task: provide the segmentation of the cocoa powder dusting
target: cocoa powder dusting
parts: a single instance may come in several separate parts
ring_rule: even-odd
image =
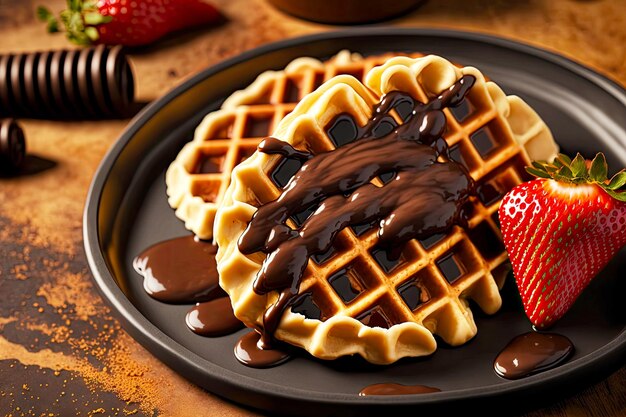
[[[0,241],[2,245],[2,256],[0,264],[0,294],[6,294],[0,304],[0,415],[69,416],[144,416],[192,414],[200,407],[207,409],[215,408],[218,401],[213,396],[185,381],[138,345],[122,329],[95,291],[81,250],[77,247],[67,251],[47,242],[28,224],[18,224],[0,215]],[[230,415],[251,415],[228,405],[221,408]],[[184,385],[186,389],[173,389]]]

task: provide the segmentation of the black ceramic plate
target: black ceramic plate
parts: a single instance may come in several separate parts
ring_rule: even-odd
[[[184,326],[184,316],[189,306],[170,306],[153,300],[144,293],[141,278],[132,270],[132,258],[151,244],[187,233],[166,202],[164,171],[205,114],[215,109],[231,92],[245,87],[262,71],[281,68],[299,55],[326,58],[345,48],[367,55],[395,51],[435,53],[462,64],[475,66],[501,85],[507,93],[520,95],[542,115],[565,152],[581,151],[587,158],[599,150],[604,151],[611,167],[626,166],[626,93],[618,85],[571,61],[539,49],[482,35],[436,30],[368,28],[294,39],[258,48],[202,72],[145,109],[132,122],[103,161],[92,184],[84,216],[85,243],[91,269],[99,289],[121,319],[129,333],[156,356],[190,380],[212,392],[238,402],[274,413],[281,411],[293,415],[378,415],[382,412],[412,413],[472,406],[499,414],[538,406],[607,376],[622,364],[626,346],[626,309],[622,308],[626,282],[620,277],[626,267],[626,251],[622,251],[589,287],[554,331],[569,337],[577,350],[568,362],[555,369],[517,381],[501,380],[491,368],[496,354],[512,337],[531,330],[511,279],[504,290],[504,306],[500,312],[489,318],[477,313],[478,335],[465,346],[454,348],[441,346],[433,356],[421,359],[406,359],[390,366],[374,367],[355,357],[325,363],[304,354],[281,366],[262,370],[245,367],[234,359],[233,347],[240,334],[211,339],[194,335]],[[429,385],[442,389],[442,393],[383,397],[358,397],[358,392],[366,385],[382,382]]]

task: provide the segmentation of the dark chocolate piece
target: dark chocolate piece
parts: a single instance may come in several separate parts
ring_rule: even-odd
[[[108,92],[113,107],[111,109],[114,114],[124,117],[129,112],[130,106],[134,101],[134,79],[132,70],[130,64],[122,47],[118,45],[110,49],[105,67],[107,92]]]
[[[85,48],[79,53],[76,69],[77,67],[78,90],[81,102],[89,116],[96,117],[99,113],[96,109],[97,104],[95,96],[93,93],[93,87],[91,77],[91,68],[94,49],[90,48]]]
[[[41,115],[47,114],[51,114],[57,111],[52,104],[52,99],[53,95],[50,80],[50,70],[53,53],[51,52],[42,52],[40,55],[37,66],[32,75],[33,82],[37,82],[37,91],[40,97]]]
[[[89,76],[91,94],[95,97],[97,110],[98,114],[112,115],[112,104],[108,104],[105,94],[105,65],[108,54],[108,49],[103,45],[98,45],[94,50],[92,55]]]
[[[24,162],[26,150],[26,143],[23,131],[14,119],[5,119],[0,121],[0,173],[14,173],[22,164]]]
[[[134,83],[132,71],[125,54],[119,45],[113,48],[100,45],[94,48],[86,48],[79,50],[69,50],[0,55],[0,117],[62,118],[77,119],[84,118],[123,117],[129,116],[130,106],[134,101]]]
[[[9,79],[12,86],[11,93],[12,93],[11,100],[11,106],[9,110],[13,110],[15,113],[11,114],[7,114],[7,116],[22,116],[28,114],[28,109],[26,93],[25,91],[23,78],[24,72],[24,67],[26,56],[22,54],[19,54],[14,56],[11,64],[10,75]]]
[[[10,53],[5,55],[0,55],[0,109],[3,115],[8,115],[11,107],[11,89],[10,74],[11,62],[13,57]]]
[[[58,111],[50,113],[56,115],[61,115],[70,113],[70,105],[65,86],[65,80],[63,76],[63,67],[68,51],[63,50],[53,52],[48,72],[49,71],[48,84],[52,93],[50,97],[50,105],[55,106]],[[37,75],[42,78],[42,72]]]
[[[23,84],[25,92],[25,101],[28,109],[36,114],[41,114],[42,110],[42,101],[38,89],[38,84],[35,76],[35,72],[38,68],[38,64],[41,53],[26,54],[23,73]]]
[[[70,50],[66,55],[62,65],[63,84],[65,88],[65,96],[68,100],[69,110],[78,114],[83,111],[81,104],[82,100],[80,99],[78,87],[78,78],[77,63],[79,52],[80,51]]]

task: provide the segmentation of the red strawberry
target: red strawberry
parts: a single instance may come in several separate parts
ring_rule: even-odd
[[[61,12],[60,17],[69,39],[73,42],[81,45],[96,43],[111,45],[139,46],[151,43],[167,34],[186,28],[217,22],[221,19],[220,13],[211,5],[200,0],[67,0],[68,9]],[[47,22],[49,32],[58,32],[58,22],[51,12],[43,7],[38,7],[37,14],[40,19]]]
[[[503,198],[499,210],[499,215],[503,237],[527,316],[537,328],[547,328],[565,314],[583,290],[626,242],[626,193],[619,189],[626,183],[626,171],[622,170],[608,182],[606,161],[603,153],[598,153],[589,166],[579,153],[572,162],[566,155],[559,155],[552,164],[535,162],[526,170],[539,178],[515,187]]]

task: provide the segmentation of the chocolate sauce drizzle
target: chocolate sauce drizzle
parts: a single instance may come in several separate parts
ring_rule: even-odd
[[[447,145],[442,136],[446,127],[446,118],[442,108],[458,105],[476,81],[472,75],[465,75],[437,98],[426,104],[417,102],[403,124],[381,137],[382,125],[389,126],[392,120],[391,111],[400,103],[413,102],[413,98],[404,92],[393,92],[386,95],[374,109],[373,116],[363,128],[358,129],[357,140],[329,152],[316,155],[295,149],[285,142],[267,137],[259,146],[260,151],[304,162],[299,171],[290,179],[277,199],[260,207],[255,214],[238,242],[239,250],[246,255],[261,251],[268,255],[254,283],[254,291],[260,295],[275,291],[279,292],[279,300],[265,312],[261,343],[264,348],[270,346],[273,334],[285,310],[293,304],[298,294],[301,279],[310,257],[328,250],[337,234],[345,227],[367,223],[379,222],[378,235],[381,246],[399,246],[413,238],[423,239],[448,231],[454,224],[467,225],[462,208],[475,186],[464,168],[449,158]],[[316,211],[295,231],[284,223],[289,217],[318,205]],[[396,176],[381,188],[370,183],[373,179],[392,172]],[[437,162],[439,155],[445,156],[446,162]]]

